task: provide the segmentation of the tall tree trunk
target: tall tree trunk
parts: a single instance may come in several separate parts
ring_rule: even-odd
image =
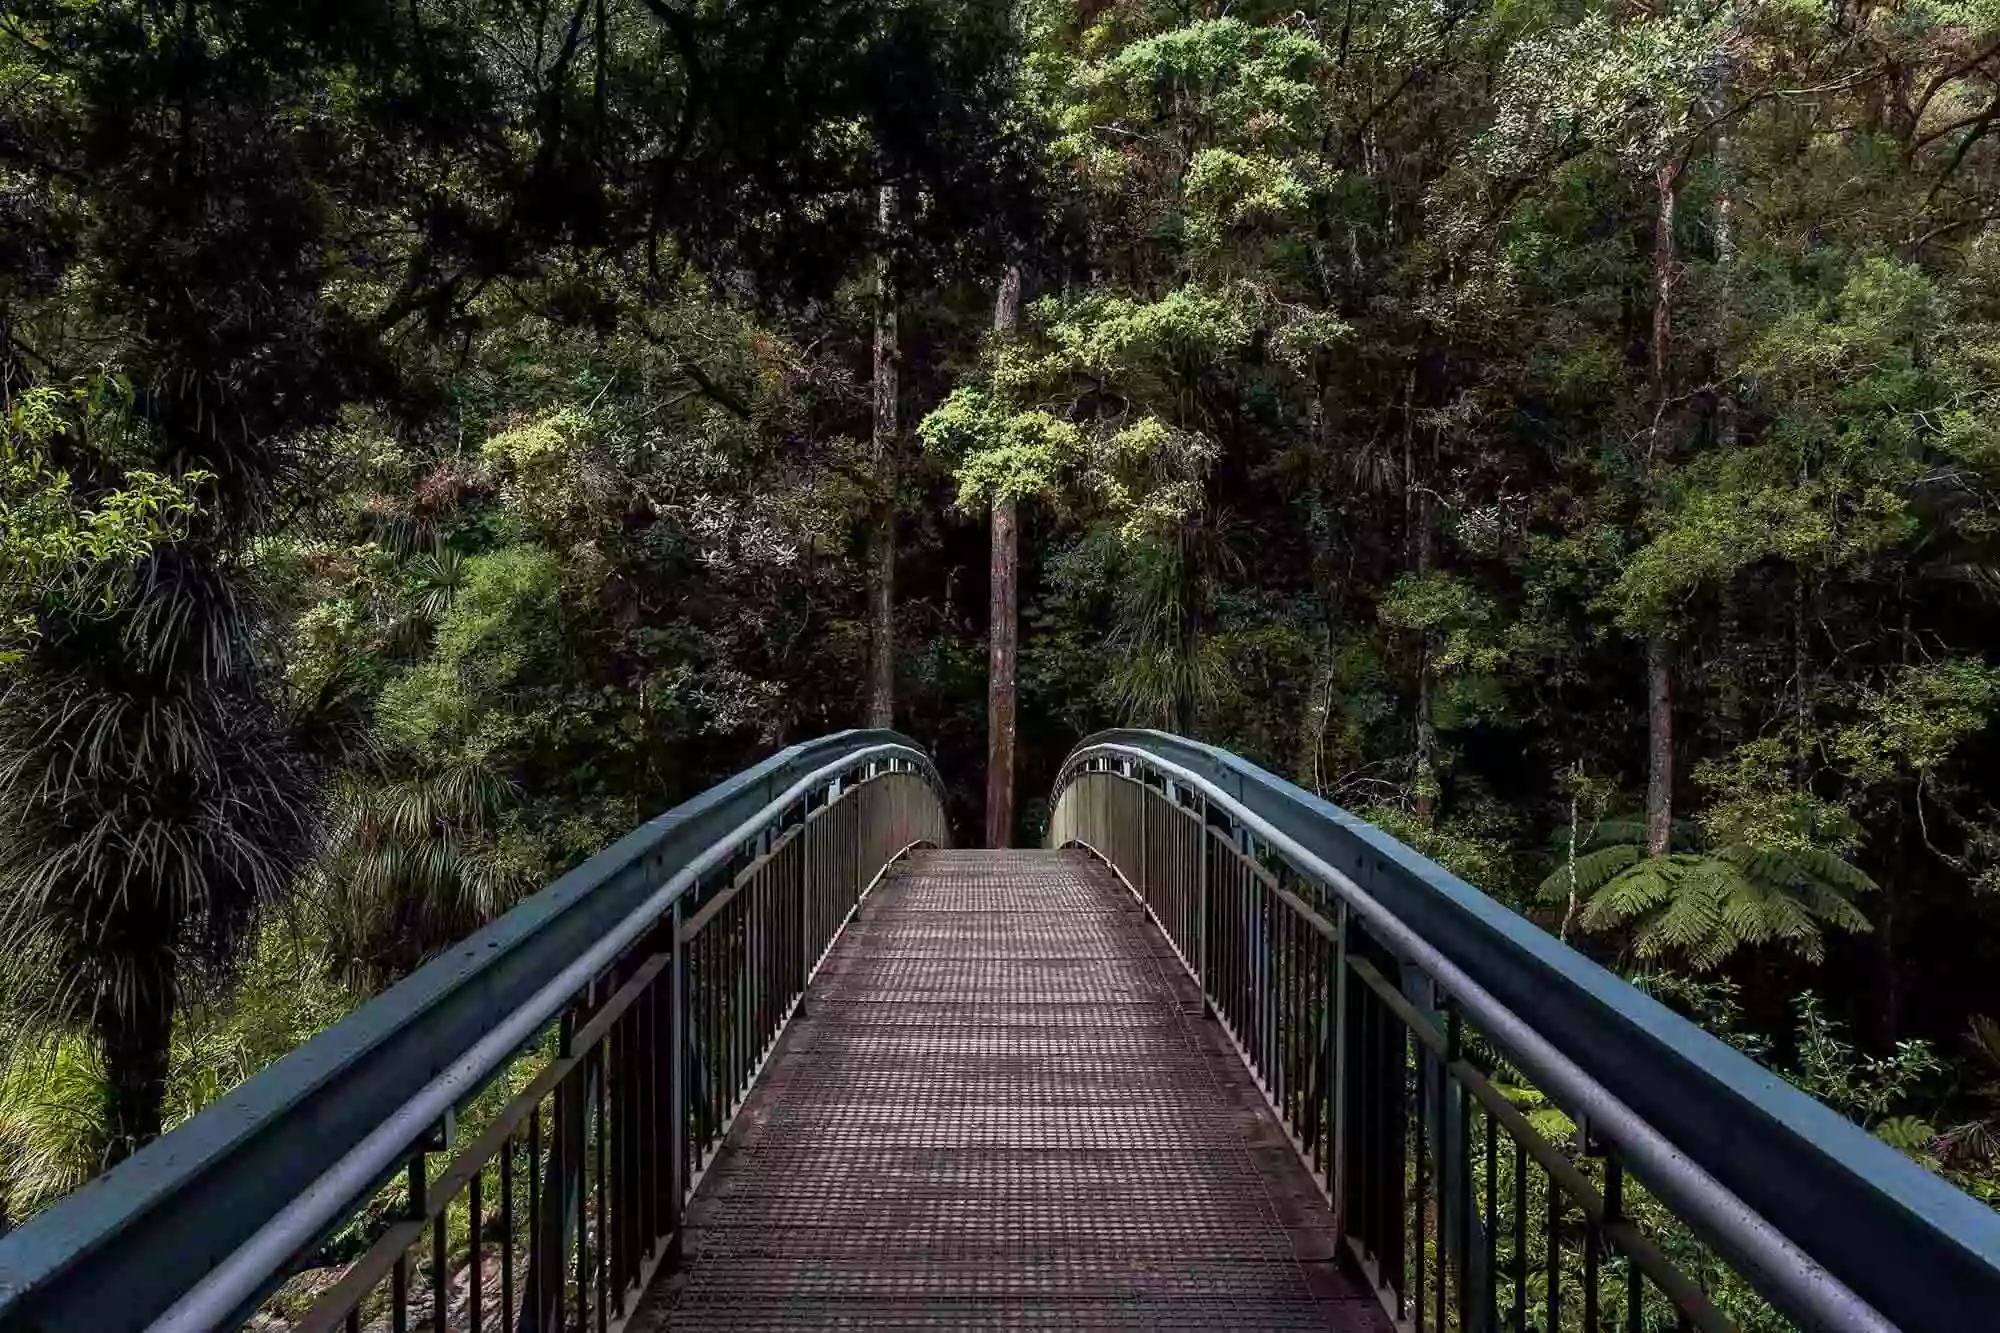
[[[1648,448],[1648,463],[1660,460],[1666,435],[1665,421],[1668,405],[1673,307],[1673,284],[1678,263],[1674,230],[1680,167],[1672,162],[1662,165],[1656,173],[1657,202],[1653,254],[1653,281],[1654,293],[1649,370],[1649,383],[1654,409]]]
[[[899,355],[896,298],[889,274],[889,262],[885,253],[878,266],[873,362],[873,450],[878,494],[871,530],[867,589],[870,653],[866,715],[869,726],[891,727],[894,719],[895,673],[894,610]],[[884,186],[879,195],[879,223],[885,249],[894,221],[894,197],[891,187]]]
[[[1655,632],[1647,638],[1648,721],[1647,848],[1648,855],[1662,855],[1671,848],[1673,763],[1673,729],[1671,663],[1671,644],[1665,633]]]
[[[1335,655],[1332,629],[1330,623],[1322,628],[1322,638],[1316,648],[1313,669],[1301,719],[1294,765],[1294,782],[1316,795],[1325,795],[1323,764],[1325,735],[1331,714],[1333,689],[1335,681]]]
[[[1729,173],[1729,141],[1725,134],[1718,137],[1715,151],[1719,180],[1714,206],[1714,227],[1716,262],[1725,303],[1731,290],[1736,250],[1732,183]],[[1728,354],[1727,349],[1718,349],[1714,378],[1719,386],[1716,401],[1716,440],[1719,447],[1730,450],[1737,444],[1739,436],[1738,406],[1733,375],[1724,360]]]
[[[988,847],[999,848],[1010,846],[1014,819],[1018,621],[1018,504],[1012,496],[995,498],[991,515],[989,646],[989,732],[986,805],[986,839]],[[993,329],[997,339],[1007,339],[1017,331],[1022,278],[1018,266],[1009,265],[1003,273],[996,301]]]
[[[101,1096],[105,1135],[102,1164],[108,1169],[161,1135],[168,1078],[173,1020],[172,986],[170,981],[163,985],[142,986],[122,1003],[110,1003],[100,1010],[94,1023],[104,1062],[105,1081]]]
[[[1664,460],[1667,412],[1669,407],[1673,285],[1677,261],[1674,220],[1680,174],[1679,164],[1670,162],[1659,167],[1656,175],[1657,195],[1653,259],[1654,299],[1649,377],[1654,409],[1647,459],[1649,467]],[[1663,855],[1671,846],[1674,727],[1672,705],[1672,641],[1664,626],[1655,626],[1646,639],[1648,722],[1647,847],[1649,855]]]

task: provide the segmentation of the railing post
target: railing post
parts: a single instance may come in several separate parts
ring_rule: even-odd
[[[582,1208],[583,1125],[581,1118],[588,1089],[587,1080],[579,1076],[586,1066],[580,1061],[557,1082],[554,1090],[548,1151],[539,1189],[540,1213],[530,1244],[528,1287],[522,1314],[522,1333],[551,1333],[564,1327],[567,1258]],[[575,1057],[576,1010],[573,1005],[559,1021],[557,1059]]]
[[[1326,1082],[1328,1105],[1327,1184],[1333,1200],[1335,1243],[1346,1235],[1350,1210],[1348,1173],[1346,1168],[1349,992],[1348,961],[1348,941],[1352,923],[1349,906],[1343,898],[1336,905],[1334,946],[1328,1001],[1331,1011],[1328,1041],[1329,1076]]]
[[[686,973],[688,962],[682,931],[684,915],[682,903],[676,900],[669,918],[671,935],[666,1032],[667,1059],[669,1063],[667,1119],[670,1138],[668,1155],[666,1220],[671,1236],[665,1256],[667,1262],[679,1262],[684,1246],[683,1223],[688,1177],[688,1110],[686,1089],[688,1037]]]
[[[808,801],[806,820],[799,835],[800,853],[799,857],[800,869],[797,918],[799,939],[798,1012],[802,1018],[805,1013],[806,990],[810,979],[813,959],[811,921],[810,917],[812,897],[810,890],[813,869],[810,801]]]
[[[1137,808],[1139,827],[1138,890],[1142,907],[1150,907],[1151,901],[1149,868],[1152,791],[1141,773],[1138,778],[1138,791]]]
[[[1210,836],[1206,795],[1199,797],[1197,833],[1198,884],[1197,891],[1197,938],[1196,953],[1197,979],[1202,995],[1204,1016],[1213,1015],[1213,1005],[1210,990]]]

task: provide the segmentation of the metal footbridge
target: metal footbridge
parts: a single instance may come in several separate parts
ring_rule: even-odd
[[[1377,829],[1226,752],[1158,732],[1105,732],[1073,751],[1052,793],[1046,850],[951,851],[938,773],[907,738],[863,730],[793,747],[645,825],[0,1242],[0,1333],[251,1329],[297,1331],[1014,1328],[1445,1330],[2000,1330],[2000,1217]]]

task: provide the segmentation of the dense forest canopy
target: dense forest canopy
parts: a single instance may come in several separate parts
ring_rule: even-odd
[[[1038,838],[1054,767],[1082,734],[1118,722],[1165,727],[1228,747],[1377,822],[1990,1200],[2000,1200],[2000,744],[2000,7],[1976,0],[1197,3],[1192,0],[356,0],[0,1],[0,1025],[0,1226],[89,1177],[612,838],[786,742],[866,721],[893,721],[939,755],[960,837]]]

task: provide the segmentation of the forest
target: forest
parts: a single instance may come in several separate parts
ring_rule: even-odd
[[[1037,844],[1061,756],[1096,728],[1151,725],[1227,747],[1374,822],[1734,1043],[1981,1199],[2000,1197],[2000,223],[2000,6],[1985,0],[347,0],[0,0],[0,1231],[103,1170],[618,835],[787,743],[854,725],[895,725],[937,754],[960,843]]]

